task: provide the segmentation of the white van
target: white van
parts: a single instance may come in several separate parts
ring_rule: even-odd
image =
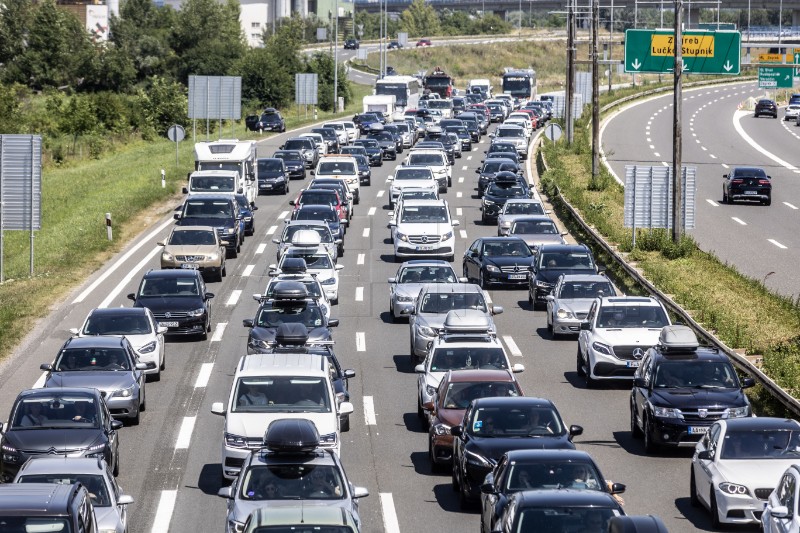
[[[198,194],[244,194],[244,190],[240,186],[238,172],[230,170],[204,170],[190,173],[188,186],[183,188],[183,193]]]
[[[195,162],[195,170],[221,170],[234,171],[239,174],[239,183],[237,189],[241,189],[252,206],[258,194],[257,167],[257,153],[255,141],[240,141],[236,139],[224,139],[222,140],[196,143],[194,148]]]

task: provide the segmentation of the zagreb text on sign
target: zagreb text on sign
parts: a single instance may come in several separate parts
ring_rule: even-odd
[[[682,55],[701,58],[705,57],[710,58],[714,58],[714,36],[710,35],[706,36],[691,35],[687,35],[682,37]],[[670,35],[661,35],[655,34],[651,37],[650,56],[673,56],[675,52],[674,47],[674,36]]]

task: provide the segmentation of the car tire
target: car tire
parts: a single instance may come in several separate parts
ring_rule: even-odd
[[[120,469],[119,466],[120,457],[119,453],[117,453],[115,458],[114,463],[112,474],[116,478],[119,474]]]
[[[693,467],[690,464],[690,505],[693,507],[700,507],[700,501],[697,495],[696,487],[696,483],[694,471]]]
[[[399,317],[394,313],[393,309],[393,305],[390,303],[389,311],[389,315],[392,323],[396,323],[399,321]]]
[[[636,424],[635,408],[633,404],[633,400],[631,400],[630,411],[630,422],[631,436],[634,438],[641,438],[643,435],[642,430],[639,428],[637,422]]]
[[[470,278],[468,273],[468,269],[466,265],[463,265],[462,269],[463,277],[467,279],[467,282],[470,282]]]
[[[160,382],[161,380],[161,370],[159,367],[159,371],[153,374],[146,375],[147,381],[150,382]]]
[[[721,522],[719,518],[719,513],[715,494],[713,486],[710,493],[709,503],[710,502],[709,508],[711,516],[712,528],[716,530],[721,528],[722,526]]]
[[[130,419],[131,423],[131,425],[136,426],[140,425],[141,411],[141,407],[137,412],[136,416]]]
[[[462,484],[459,488],[459,506],[461,510],[467,510],[471,509],[472,505],[467,496],[465,492]]]
[[[454,456],[453,461],[451,473],[451,486],[454,491],[459,491],[460,486],[456,472],[457,467],[457,463]]]
[[[587,368],[584,374],[585,385],[587,389],[592,389],[596,388],[598,384],[596,380],[591,376],[591,371],[587,357]]]
[[[769,199],[762,201],[763,205],[768,206],[772,205],[771,204],[771,198],[767,198]]]
[[[583,366],[583,359],[581,353],[580,348],[578,348],[576,358],[576,371],[579,377],[584,377],[585,373]]]
[[[722,200],[721,203],[725,204],[729,203],[729,199],[727,194],[723,188]]]
[[[481,271],[479,275],[479,283],[478,283],[481,289],[487,289],[488,286],[485,280],[484,274],[482,270]]]
[[[237,255],[241,252],[241,245],[244,239],[244,237],[243,236],[241,240],[238,240],[236,247],[236,251]]]
[[[340,426],[340,431],[343,432],[348,432],[350,429],[350,419],[349,415],[346,415],[342,420]]]
[[[645,452],[649,454],[654,453],[658,450],[658,446],[652,439],[652,434],[653,430],[651,424],[650,417],[644,414],[643,436]]]
[[[162,359],[161,364],[159,368],[160,371],[163,371],[166,369],[166,355],[164,355],[164,357]],[[159,380],[160,378],[160,372],[159,373]]]
[[[481,223],[484,225],[488,225],[488,218],[483,212],[481,215]]]
[[[225,277],[227,275],[226,264],[224,261],[223,262],[220,273],[221,273],[221,277],[223,277]],[[221,280],[221,278],[220,277],[220,282]]]
[[[218,282],[221,282],[223,277],[223,271],[222,267],[221,267],[216,270],[216,273],[214,277],[214,280]]]
[[[549,311],[547,314],[547,330],[550,334],[552,338],[555,338],[555,334],[553,325],[551,319],[551,315]]]
[[[284,195],[288,195],[290,191],[289,185],[288,184],[288,180],[285,184],[283,192]]]
[[[446,256],[445,259],[447,262],[454,262],[455,258],[455,256],[456,255],[453,254]]]

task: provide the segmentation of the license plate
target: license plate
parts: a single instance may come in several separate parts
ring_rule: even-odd
[[[159,326],[166,327],[178,327],[179,325],[180,324],[176,321],[170,321],[168,322],[158,322]]]
[[[181,266],[182,269],[195,269],[195,270],[199,268],[199,264],[193,263],[182,263]]]
[[[687,432],[691,435],[703,434],[707,433],[707,432],[709,428],[708,426],[704,426],[700,427],[689,427]]]
[[[435,249],[435,247],[431,245],[418,245],[417,248],[418,250],[423,251],[430,251]]]
[[[272,187],[272,185],[270,184],[262,184],[261,187],[263,189],[271,189]]]
[[[524,274],[509,274],[508,278],[514,280],[519,280],[526,279],[526,275]]]
[[[743,192],[745,193],[743,194],[748,195],[756,195],[757,193],[757,191],[748,190]]]
[[[626,367],[631,368],[637,368],[639,367],[641,362],[639,361],[627,361],[626,363]]]

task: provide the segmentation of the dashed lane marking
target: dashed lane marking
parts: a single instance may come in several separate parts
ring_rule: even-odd
[[[358,254],[357,259],[357,265],[363,265],[364,263],[365,258],[365,254],[361,253],[363,254]]]
[[[464,177],[459,177],[458,179],[458,183],[464,183]]]
[[[468,239],[466,230],[462,230],[464,229],[460,230],[460,237],[463,239]]]
[[[509,350],[513,356],[519,357],[523,356],[521,351],[511,336],[506,335],[502,337]]]
[[[783,202],[783,204],[790,208],[797,211],[798,207],[792,204],[787,202]]]
[[[463,211],[460,207],[456,209],[456,214],[457,216],[461,216],[463,215]]]
[[[257,248],[255,252],[256,255],[262,254],[265,250],[267,245],[266,243],[260,243]]]
[[[377,193],[376,197],[379,198],[383,197],[385,193],[385,191],[383,190],[379,190]]]
[[[202,388],[206,387],[210,379],[211,373],[213,369],[214,363],[203,363],[200,369],[193,388]]]
[[[368,216],[372,216],[375,215],[377,208],[375,207],[370,207],[370,208],[368,211]]]
[[[746,222],[745,222],[737,217],[731,217],[731,219],[741,225],[745,226],[747,225]]]
[[[242,290],[233,290],[228,300],[225,305],[228,306],[235,306],[238,301],[242,293]]]
[[[718,207],[719,205],[718,203],[710,199],[706,199],[706,202],[710,204],[710,205],[714,207]]]
[[[363,232],[362,233],[362,237],[366,238],[369,237],[370,233],[370,228],[364,228]]]
[[[286,218],[289,214],[289,211],[283,211],[278,215],[277,219],[282,220]]]
[[[457,199],[458,198],[461,198],[463,195],[464,194],[460,191],[459,190],[456,194]]]
[[[184,417],[180,427],[175,446],[175,449],[186,449],[189,447],[193,430],[196,420],[196,415],[191,417]]]
[[[660,153],[658,152],[654,152],[654,156],[657,158],[661,157],[660,156]]]
[[[355,301],[363,301],[364,297],[364,287],[357,287],[355,293]]]
[[[228,322],[221,322],[216,324],[214,331],[210,340],[210,342],[219,342],[222,340],[224,332],[227,326]]]
[[[392,493],[379,493],[385,533],[400,533],[399,524],[393,501]]]
[[[266,233],[266,235],[271,235],[275,233],[277,229],[277,225],[273,225],[269,227]]]
[[[365,337],[365,333],[363,332],[357,332],[356,335],[356,345],[357,351],[361,352],[366,351]]]
[[[256,265],[252,264],[250,264],[245,267],[242,273],[242,277],[247,277],[251,275]]]
[[[160,496],[155,516],[153,525],[151,529],[151,533],[168,533],[171,519],[174,509],[177,497],[177,490],[162,490]]]
[[[784,245],[773,239],[768,239],[768,243],[769,242],[781,249],[786,249],[788,248]]]
[[[365,423],[367,425],[377,425],[374,404],[373,396],[363,396],[362,403],[363,401],[363,408]]]

